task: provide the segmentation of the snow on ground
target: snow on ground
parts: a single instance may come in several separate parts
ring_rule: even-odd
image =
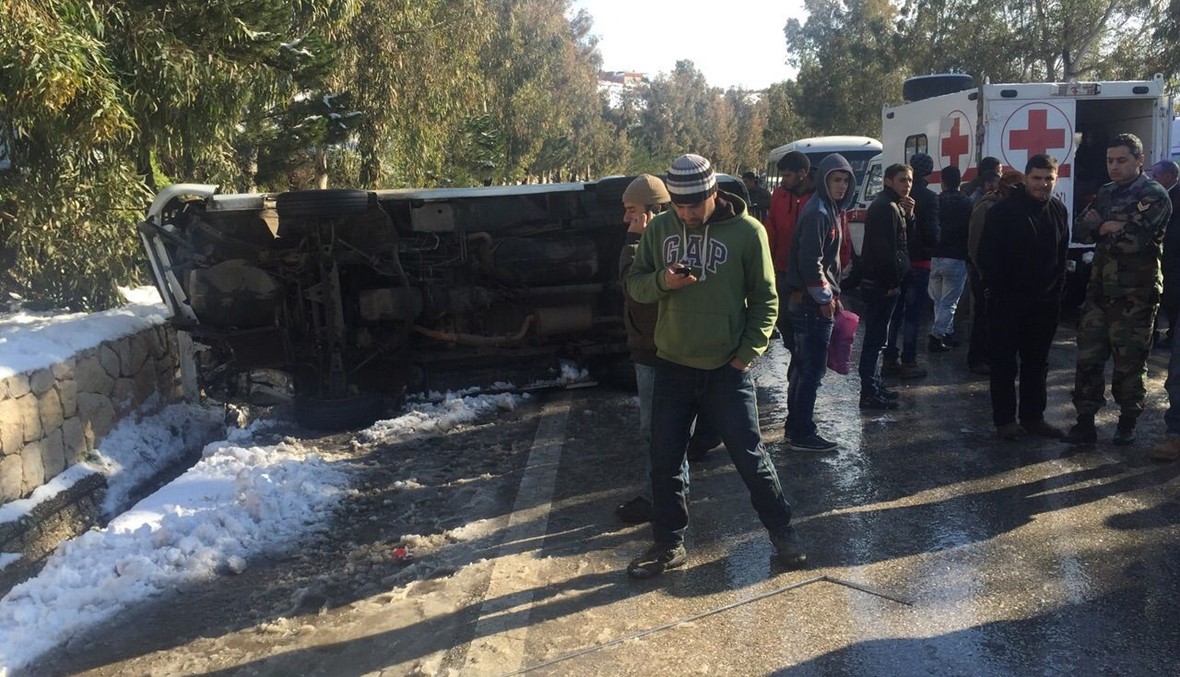
[[[122,422],[102,442],[91,459],[69,469],[27,498],[0,506],[0,521],[19,519],[40,502],[64,490],[89,473],[103,472],[110,488],[103,510],[114,517],[104,529],[95,529],[58,547],[38,576],[14,587],[0,602],[0,677],[30,664],[36,657],[134,604],[183,583],[244,572],[251,558],[290,544],[327,525],[330,512],[349,493],[350,466],[323,458],[316,448],[290,438],[273,445],[255,444],[254,435],[268,425],[264,420],[245,430],[222,429],[222,410],[198,405],[171,405],[155,415]],[[165,311],[154,291],[137,290],[129,307],[88,315],[11,314],[0,318],[0,376],[46,367],[77,352],[162,321]],[[396,419],[380,421],[358,434],[359,442],[374,444],[424,432],[440,432],[517,407],[527,396],[507,394],[461,396],[441,393]],[[199,462],[177,479],[120,514],[135,487],[181,457],[199,441],[215,435],[228,438],[205,446]],[[565,382],[586,378],[572,366],[564,366],[558,380]],[[18,559],[14,553],[0,553],[0,570]],[[450,536],[463,537],[462,528]]]
[[[253,430],[231,432],[230,439],[206,445],[200,461],[183,475],[112,520],[105,529],[93,530],[61,546],[38,576],[15,587],[0,603],[0,675],[29,664],[35,657],[135,603],[182,583],[242,572],[251,558],[281,547],[326,526],[331,509],[348,494],[349,467],[320,458],[315,448],[290,438],[276,445],[253,445]],[[498,395],[447,399],[445,406],[422,407],[399,418],[378,422],[358,436],[371,441],[408,435],[421,430],[443,430],[490,415],[498,410],[512,410],[524,399],[520,396]],[[103,444],[103,456],[128,460],[138,458],[159,438],[159,424],[121,428],[116,452],[109,439]],[[169,443],[166,447],[182,454],[182,446]],[[152,462],[165,462],[164,454],[157,454]]]

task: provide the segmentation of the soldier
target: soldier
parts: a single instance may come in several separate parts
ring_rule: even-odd
[[[1143,174],[1143,143],[1133,134],[1119,134],[1109,141],[1106,153],[1107,170],[1112,182],[1103,186],[1089,209],[1075,222],[1074,233],[1078,241],[1096,243],[1093,267],[1079,324],[1077,340],[1077,361],[1073,399],[1078,421],[1061,440],[1071,444],[1095,443],[1097,436],[1093,417],[1104,404],[1104,366],[1113,354],[1112,394],[1121,409],[1113,444],[1132,445],[1137,419],[1142,411],[1145,394],[1144,375],[1162,288],[1160,262],[1163,238],[1171,213],[1171,202],[1163,187]]]

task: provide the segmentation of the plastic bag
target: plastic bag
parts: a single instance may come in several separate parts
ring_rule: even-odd
[[[859,315],[842,308],[833,316],[833,325],[826,366],[837,373],[847,375],[851,370],[851,357],[853,340],[859,324]]]

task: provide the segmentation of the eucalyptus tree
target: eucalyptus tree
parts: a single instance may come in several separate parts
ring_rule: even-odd
[[[338,181],[366,187],[443,184],[452,183],[454,171],[466,172],[454,153],[466,130],[479,125],[479,119],[492,113],[479,103],[487,88],[479,61],[483,47],[496,28],[486,0],[360,0],[361,6],[345,27],[338,44],[342,62],[331,80],[337,91],[351,91],[353,104],[361,114],[354,137],[358,174],[335,177]]]
[[[880,109],[888,93],[900,91],[905,72],[911,68],[904,37],[898,26],[898,9],[888,0],[804,0],[809,15],[805,23],[791,18],[784,29],[788,50],[788,63],[798,68],[797,94],[794,98],[795,109],[816,133],[878,136],[880,132]]]
[[[910,0],[903,5],[899,29],[904,33],[908,64],[913,73],[948,71],[966,72],[996,82],[1025,81],[1066,81],[1082,79],[1142,78],[1144,63],[1155,51],[1149,48],[1152,26],[1159,23],[1163,0],[1032,0],[1026,3],[1009,0]]]
[[[769,116],[769,107],[764,93],[732,88],[726,91],[725,96],[734,110],[737,128],[734,149],[735,158],[734,164],[730,169],[734,172],[743,172],[748,170],[759,171],[764,167],[767,149],[764,138]]]
[[[589,111],[598,112],[597,76],[599,60],[590,31],[590,18],[584,11],[569,15],[573,4],[568,0],[488,0],[490,22],[494,22],[495,30],[481,57],[482,71],[488,85],[484,100],[486,109],[496,118],[502,135],[504,166],[499,168],[498,179],[507,181],[536,180],[558,171],[571,161],[577,145],[574,141],[575,121]]]
[[[0,226],[8,266],[6,284],[14,291],[55,304],[83,308],[103,307],[117,301],[115,285],[136,282],[138,261],[134,222],[151,197],[147,191],[170,174],[189,179],[233,182],[240,174],[233,146],[251,106],[259,108],[290,94],[297,70],[325,67],[323,55],[289,47],[330,26],[352,6],[350,0],[252,0],[210,0],[161,3],[150,0],[7,0],[0,16],[0,108],[4,113],[11,167],[0,175],[0,197],[5,215]]]
[[[641,147],[639,157],[648,156],[651,163],[662,172],[678,155],[688,152],[706,154],[711,147],[709,124],[711,103],[717,96],[719,90],[709,86],[705,78],[690,60],[677,61],[671,73],[661,75],[651,81],[645,91],[645,104],[640,115],[641,125],[636,138]]]
[[[785,81],[771,84],[765,91],[760,99],[765,103],[767,120],[763,133],[763,146],[767,151],[794,140],[811,136],[813,132],[796,108],[796,102],[800,96],[797,81]]]

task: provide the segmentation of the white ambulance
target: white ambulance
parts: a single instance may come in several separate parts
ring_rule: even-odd
[[[1120,133],[1133,133],[1144,142],[1144,168],[1171,156],[1172,106],[1162,74],[1143,81],[985,84],[977,87],[970,76],[959,74],[917,76],[906,81],[904,95],[908,103],[882,108],[882,166],[906,162],[916,152],[928,153],[934,161],[934,172],[928,179],[933,190],[939,191],[940,169],[954,165],[962,171],[964,183],[975,177],[978,160],[989,155],[1000,160],[1004,167],[1023,171],[1028,157],[1047,152],[1060,163],[1056,193],[1069,209],[1071,217],[1092,200],[1098,188],[1108,181],[1105,165],[1106,140]],[[1084,272],[1092,256],[1092,246],[1071,243],[1071,271]],[[1067,290],[1067,303],[1076,302],[1085,278],[1077,275]]]

